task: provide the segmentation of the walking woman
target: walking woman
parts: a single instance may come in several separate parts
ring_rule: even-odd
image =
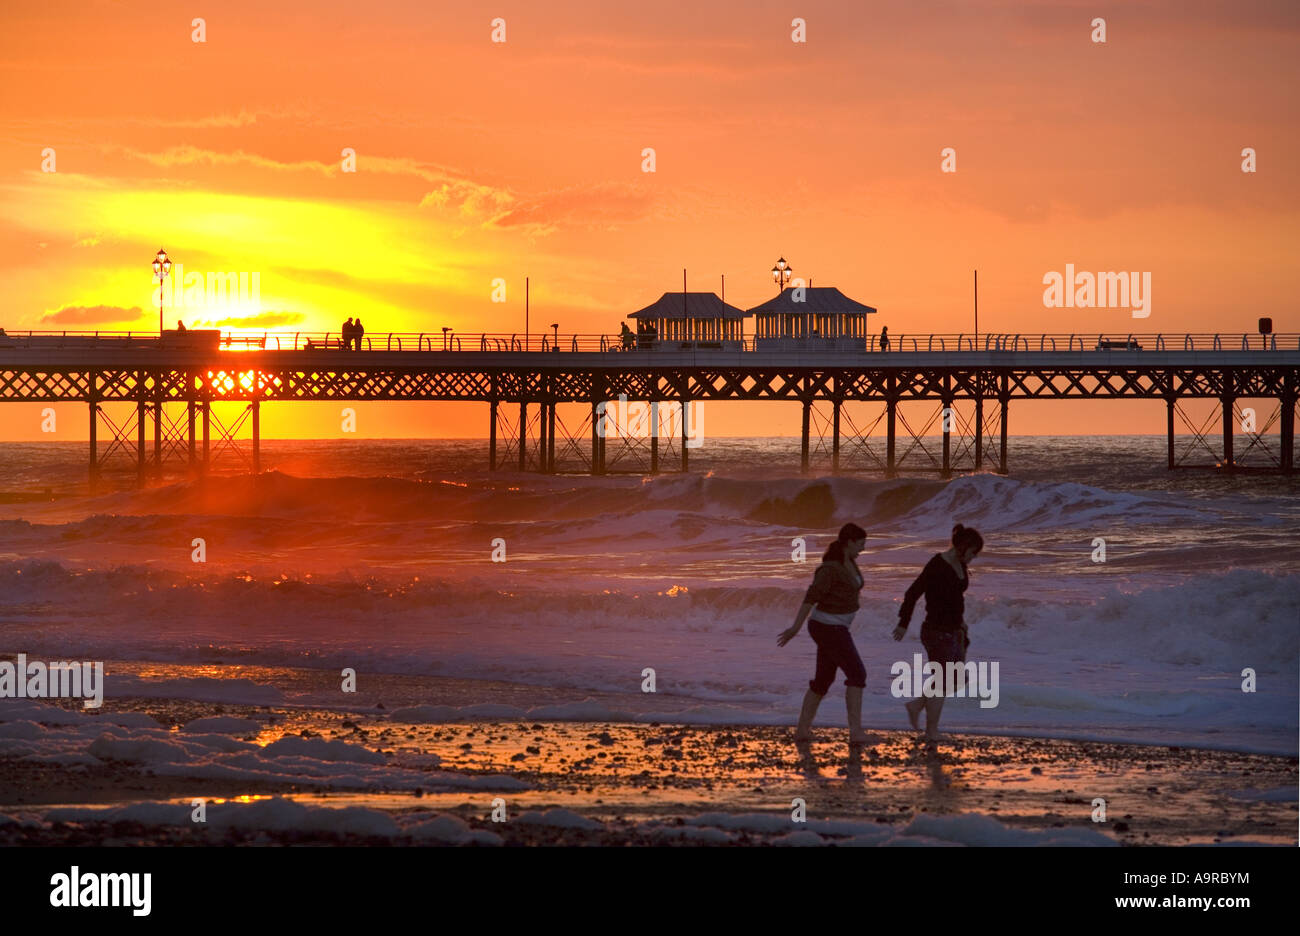
[[[796,741],[811,741],[811,726],[819,705],[832,683],[837,669],[842,669],[846,678],[846,706],[851,746],[860,746],[871,740],[861,729],[861,708],[866,671],[849,632],[849,626],[859,606],[858,594],[863,586],[863,579],[854,559],[865,548],[866,530],[849,522],[840,530],[837,540],[827,548],[792,626],[777,636],[778,646],[784,646],[799,633],[805,619],[809,618],[809,633],[817,645],[816,670],[804,698],[795,737]]]
[[[969,640],[964,619],[964,594],[969,586],[968,566],[984,547],[983,537],[975,530],[958,524],[953,529],[951,549],[932,557],[917,578],[907,590],[900,608],[898,625],[892,634],[896,641],[903,640],[916,603],[922,593],[926,599],[926,615],[921,628],[921,641],[930,661],[941,665],[946,672],[946,663],[965,661]],[[920,731],[919,717],[923,708],[926,713],[926,740],[932,743],[938,740],[938,724],[945,696],[951,687],[944,685],[944,695],[911,700],[905,705],[912,728]]]

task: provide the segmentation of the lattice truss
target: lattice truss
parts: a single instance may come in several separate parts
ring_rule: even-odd
[[[1300,368],[1264,365],[1184,368],[1083,365],[1023,368],[887,368],[839,369],[791,368],[690,368],[497,370],[472,368],[438,371],[357,367],[326,369],[226,367],[195,370],[168,368],[44,368],[0,369],[0,401],[51,402],[101,400],[163,399],[168,400],[463,400],[538,401],[543,386],[559,402],[580,402],[626,394],[629,399],[677,399],[716,400],[833,398],[835,387],[842,399],[940,399],[949,391],[955,398],[972,397],[975,386],[996,387],[1011,399],[1126,397],[1219,397],[1229,390],[1239,397],[1280,398],[1300,384]]]

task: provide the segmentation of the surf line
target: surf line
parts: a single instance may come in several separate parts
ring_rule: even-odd
[[[915,653],[911,664],[905,661],[896,661],[889,671],[895,678],[891,684],[891,694],[896,698],[944,697],[943,689],[945,672],[947,684],[956,687],[950,695],[956,697],[978,697],[982,708],[997,707],[999,699],[999,662],[950,662],[943,664],[933,661],[922,663],[922,654]],[[972,694],[966,691],[969,683],[975,690]]]
[[[104,681],[103,674],[104,662],[54,662],[47,664],[39,660],[28,663],[26,654],[18,653],[16,664],[7,660],[0,661],[0,698],[83,698],[84,708],[97,708],[102,705]]]

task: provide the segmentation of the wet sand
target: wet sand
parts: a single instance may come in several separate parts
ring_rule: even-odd
[[[792,800],[803,798],[809,820],[846,820],[902,829],[919,816],[975,813],[994,817],[1013,830],[1089,829],[1129,846],[1243,841],[1297,845],[1297,802],[1278,797],[1278,790],[1297,788],[1297,759],[1188,748],[955,734],[930,750],[909,731],[873,731],[877,745],[850,750],[844,728],[818,727],[811,745],[794,745],[792,727],[680,725],[669,723],[525,722],[487,719],[452,723],[410,724],[391,721],[387,714],[405,704],[541,703],[536,687],[384,676],[345,710],[321,706],[316,694],[331,681],[314,672],[277,670],[274,684],[300,695],[292,705],[252,706],[147,698],[105,700],[104,711],[146,713],[173,730],[195,718],[224,714],[261,722],[261,731],[236,737],[264,745],[286,736],[348,741],[384,754],[390,766],[431,772],[429,790],[322,787],[311,782],[281,783],[158,776],[146,765],[113,762],[84,771],[0,756],[0,812],[20,822],[0,824],[0,844],[160,844],[381,843],[363,836],[297,832],[243,832],[103,822],[35,823],[49,807],[286,796],[311,805],[364,806],[400,815],[440,812],[502,837],[504,844],[665,844],[659,832],[714,813],[764,813],[789,818]],[[601,830],[490,822],[493,799],[503,797],[510,814],[561,807],[605,824]],[[432,781],[437,772],[469,777],[508,776],[529,786],[517,791],[449,790]],[[134,664],[134,673],[176,676],[177,668]],[[762,844],[776,835],[741,831],[736,844]],[[1105,798],[1108,822],[1092,822],[1093,800]],[[264,678],[268,674],[240,668],[238,675]],[[564,693],[553,693],[544,701],[564,701]],[[407,844],[400,836],[382,844]]]

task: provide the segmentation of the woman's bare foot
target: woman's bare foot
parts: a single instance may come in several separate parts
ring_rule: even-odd
[[[913,700],[906,703],[905,707],[912,729],[917,731],[921,730],[919,719],[920,715],[924,708],[924,700]]]

